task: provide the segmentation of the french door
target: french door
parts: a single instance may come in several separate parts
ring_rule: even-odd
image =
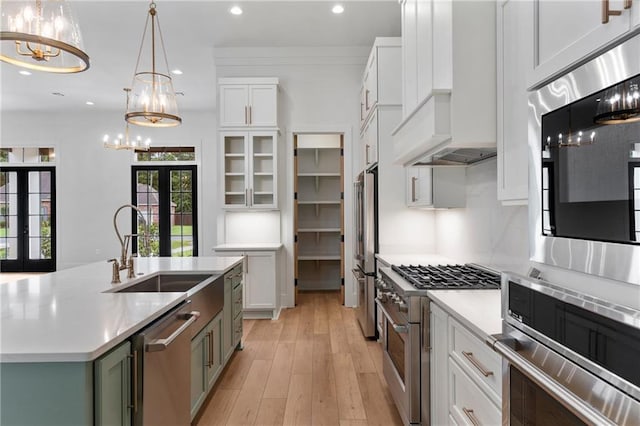
[[[56,214],[55,191],[55,167],[0,167],[0,267],[3,272],[50,272],[56,270]]]
[[[132,198],[133,202],[143,214],[150,232],[151,239],[146,248],[142,240],[138,238],[134,243],[134,251],[143,256],[170,256],[177,257],[198,255],[197,232],[197,198],[196,173],[197,169],[195,165],[171,166],[152,166],[132,166]],[[136,217],[132,216],[132,230],[140,226]],[[142,234],[143,229],[138,228],[138,234]]]

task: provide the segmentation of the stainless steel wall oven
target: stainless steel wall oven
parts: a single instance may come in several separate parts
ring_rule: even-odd
[[[529,136],[529,212],[530,246],[531,260],[630,283],[640,284],[640,269],[637,263],[640,256],[640,88],[640,34],[532,93],[530,97]]]
[[[505,273],[502,280],[503,334],[497,337],[492,347],[503,356],[503,424],[539,426],[548,425],[639,425],[640,416],[640,311],[607,302],[555,286],[542,280],[526,278],[515,274]]]

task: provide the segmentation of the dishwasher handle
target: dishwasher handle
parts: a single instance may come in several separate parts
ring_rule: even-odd
[[[200,317],[200,312],[196,311],[190,311],[192,312],[183,314],[185,318],[188,318],[186,322],[176,330],[172,334],[166,338],[160,339],[155,339],[151,341],[145,345],[145,350],[148,352],[156,352],[165,350],[169,345],[193,323]]]

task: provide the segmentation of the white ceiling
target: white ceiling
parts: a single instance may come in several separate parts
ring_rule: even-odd
[[[178,99],[180,110],[197,110],[212,107],[211,91],[202,90],[203,84],[212,85],[215,48],[257,47],[370,47],[376,36],[400,36],[400,10],[397,0],[342,1],[346,12],[336,16],[330,11],[335,1],[243,1],[235,2],[211,0],[203,1],[169,1],[157,0],[156,4],[170,67],[181,69],[185,74],[173,77],[175,90],[185,94]],[[124,87],[130,87],[149,3],[143,0],[123,1],[85,1],[71,1],[82,32],[86,52],[90,57],[90,70],[77,74],[63,75],[35,72],[30,76],[18,75],[19,67],[0,62],[1,84],[1,97],[0,106],[3,111],[18,110],[52,110],[125,109]],[[239,16],[233,16],[228,11],[233,4],[239,4],[245,12]],[[96,104],[90,107],[84,103],[90,100]],[[65,96],[54,96],[53,92],[62,92]]]

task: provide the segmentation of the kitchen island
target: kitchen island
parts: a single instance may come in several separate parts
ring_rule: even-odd
[[[199,257],[195,258],[135,258],[136,278],[127,279],[125,270],[121,272],[122,284],[111,285],[112,265],[101,262],[8,283],[0,284],[0,387],[0,424],[101,424],[94,416],[94,361],[117,350],[133,335],[148,326],[188,298],[188,292],[116,292],[158,273],[193,273],[220,276],[242,264],[242,257]]]

